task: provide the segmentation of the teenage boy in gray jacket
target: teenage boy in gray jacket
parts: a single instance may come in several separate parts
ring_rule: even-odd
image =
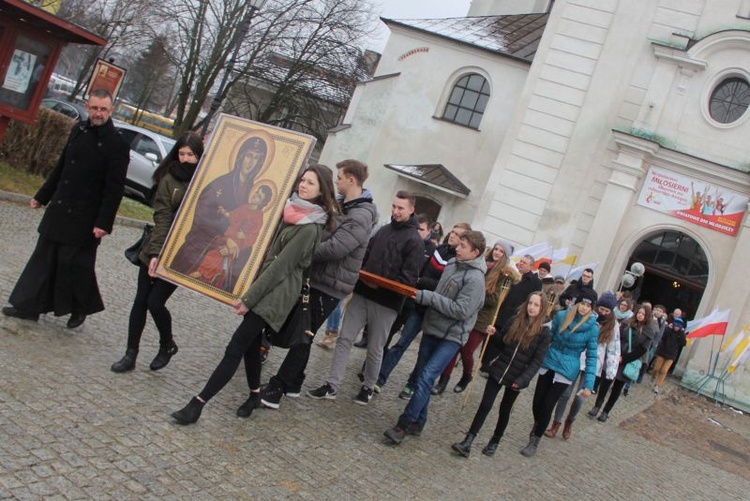
[[[353,295],[346,308],[339,336],[335,347],[330,371],[325,383],[320,387],[307,393],[311,398],[334,400],[344,378],[352,345],[361,329],[367,326],[369,333],[366,364],[364,374],[364,383],[354,400],[361,405],[367,405],[371,399],[380,368],[383,350],[390,328],[403,304],[404,296],[361,279],[355,286]],[[363,264],[363,270],[412,287],[416,285],[424,250],[422,239],[418,233],[418,222],[415,214],[415,195],[405,191],[398,191],[393,199],[391,208],[392,216],[390,224],[384,226],[371,238]]]
[[[418,375],[417,388],[395,426],[385,431],[385,436],[393,443],[400,444],[406,434],[420,435],[427,420],[428,408],[432,389],[436,379],[463,344],[467,341],[469,333],[476,322],[477,315],[484,302],[486,263],[483,256],[486,244],[483,234],[477,231],[469,231],[460,236],[460,242],[456,249],[456,257],[449,261],[434,291],[421,290],[417,292],[415,299],[416,303],[428,306],[422,326],[423,330],[415,371]]]
[[[368,176],[367,165],[356,160],[345,160],[336,164],[338,171],[336,185],[342,212],[333,231],[325,233],[313,256],[310,272],[311,290],[310,294],[311,332],[315,333],[341,300],[351,293],[356,283],[372,230],[377,221],[377,211],[370,192],[362,187]],[[261,392],[261,405],[277,410],[284,395],[298,397],[305,377],[305,369],[309,360],[311,344],[300,343],[291,347],[278,370]]]

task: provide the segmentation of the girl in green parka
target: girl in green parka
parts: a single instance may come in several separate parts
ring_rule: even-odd
[[[143,243],[139,256],[140,263],[136,294],[130,314],[126,355],[111,366],[111,370],[118,373],[130,371],[135,368],[141,337],[146,324],[149,311],[159,332],[160,346],[158,353],[150,365],[150,370],[161,370],[179,350],[172,336],[172,322],[170,313],[165,305],[178,286],[156,277],[155,273],[159,255],[168,233],[204,150],[203,140],[196,132],[187,132],[178,139],[171,150],[154,172],[152,178],[156,187],[153,200],[154,226],[151,234]]]
[[[309,267],[314,250],[320,240],[324,226],[332,227],[337,204],[334,197],[334,189],[331,170],[322,164],[305,169],[295,191],[284,207],[281,229],[273,242],[257,277],[247,292],[234,306],[234,313],[245,316],[228,345],[223,358],[200,393],[196,396],[182,409],[171,414],[178,424],[185,425],[194,423],[199,419],[204,405],[220,391],[232,378],[243,358],[251,396],[236,410],[239,417],[249,417],[260,402],[261,344],[262,332],[267,326],[278,332],[297,301],[301,290],[304,270]]]

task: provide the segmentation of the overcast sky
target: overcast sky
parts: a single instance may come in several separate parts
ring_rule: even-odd
[[[471,0],[373,0],[378,16],[393,19],[414,19],[459,17],[467,15]],[[377,36],[366,44],[366,48],[382,53],[386,43],[389,31],[378,18]]]

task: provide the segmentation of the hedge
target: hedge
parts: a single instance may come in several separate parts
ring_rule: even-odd
[[[15,120],[11,120],[6,132],[4,140],[0,148],[0,157],[13,167],[35,174],[45,176],[53,169],[67,141],[70,131],[75,124],[76,120],[43,107],[39,111],[37,124],[28,124]]]

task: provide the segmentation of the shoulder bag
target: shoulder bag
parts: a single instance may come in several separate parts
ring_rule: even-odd
[[[144,244],[149,238],[151,234],[153,229],[153,225],[145,224],[142,233],[138,240],[131,246],[125,249],[124,254],[126,259],[133,264],[137,266],[141,266],[142,264],[138,257]]]
[[[306,270],[303,276],[303,285],[300,293],[300,297],[290,312],[285,322],[278,332],[274,331],[270,327],[266,329],[266,335],[271,345],[281,348],[289,348],[300,343],[311,343],[314,333],[310,332],[311,325],[310,302],[310,280],[308,276],[308,271]]]
[[[626,378],[632,381],[637,381],[641,369],[642,363],[640,358],[630,362],[624,366],[622,373]],[[630,353],[632,349],[632,328],[628,327],[628,353]]]

